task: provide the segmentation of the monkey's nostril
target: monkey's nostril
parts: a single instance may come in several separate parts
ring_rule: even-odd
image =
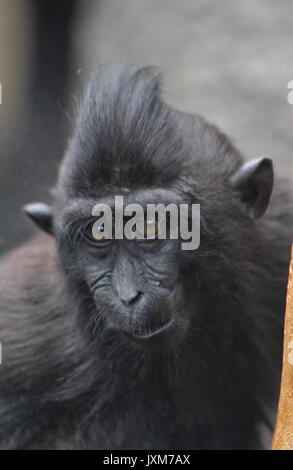
[[[137,291],[130,293],[126,296],[122,297],[121,299],[124,304],[129,305],[133,304],[139,300],[143,295],[144,294],[140,291]]]

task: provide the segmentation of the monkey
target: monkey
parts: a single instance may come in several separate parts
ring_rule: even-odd
[[[160,74],[152,67],[137,69],[126,67],[114,76],[104,67],[98,67],[89,82],[52,193],[51,205],[32,203],[24,206],[24,212],[41,230],[40,234],[2,258],[0,272],[0,339],[2,347],[2,363],[0,367],[0,445],[2,449],[76,449],[146,449],[262,449],[268,446],[277,402],[280,374],[283,320],[292,228],[292,199],[289,186],[274,177],[272,159],[265,157],[246,160],[226,135],[199,115],[180,111],[169,105],[163,98]],[[200,244],[196,250],[182,250],[179,239],[119,239],[93,236],[93,227],[97,220],[92,214],[93,206],[102,201],[112,206],[115,196],[123,196],[125,203],[138,202],[145,208],[148,203],[200,204]]]

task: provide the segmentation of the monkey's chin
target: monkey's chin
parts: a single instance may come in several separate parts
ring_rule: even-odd
[[[146,333],[141,334],[136,332],[125,331],[124,334],[130,341],[134,343],[139,347],[144,348],[167,349],[171,349],[177,346],[182,339],[184,335],[184,331],[180,328],[178,326],[175,319],[171,319],[168,323],[156,329],[151,330]]]

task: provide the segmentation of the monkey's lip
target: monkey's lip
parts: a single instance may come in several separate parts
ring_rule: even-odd
[[[175,320],[171,319],[169,322],[161,326],[160,327],[145,334],[140,334],[132,332],[127,332],[126,334],[131,337],[138,340],[147,340],[162,334],[168,330],[175,324]]]

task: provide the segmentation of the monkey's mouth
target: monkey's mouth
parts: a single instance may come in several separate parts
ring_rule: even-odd
[[[126,334],[132,338],[141,341],[146,341],[155,337],[162,335],[175,326],[175,321],[176,320],[172,319],[167,323],[166,323],[155,329],[152,329],[146,332],[132,331],[134,332],[127,332]]]

